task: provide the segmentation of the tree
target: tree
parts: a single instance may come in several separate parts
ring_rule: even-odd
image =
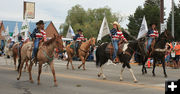
[[[153,0],[155,1],[150,0],[146,0],[144,4],[144,8],[140,6],[137,7],[135,12],[134,14],[129,16],[128,18],[129,22],[128,26],[127,24],[129,32],[134,36],[137,36],[141,25],[142,19],[143,21],[143,16],[145,16],[147,21],[148,26],[151,23],[155,23],[159,26],[156,27],[159,29],[160,17],[160,9],[158,5],[159,5],[158,1],[160,0]]]
[[[118,21],[119,18],[121,18],[119,14],[118,16],[117,13],[112,13],[111,9],[110,8],[106,6],[102,8],[95,9],[91,9],[85,10],[79,5],[75,5],[75,6],[71,8],[68,12],[68,14],[66,18],[65,23],[61,26],[63,26],[63,33],[61,33],[65,36],[67,34],[68,26],[71,25],[75,32],[75,34],[78,29],[82,29],[84,32],[84,36],[88,38],[93,37],[97,38],[101,24],[103,20],[103,19],[105,15],[109,24],[110,30],[112,27],[113,26],[109,23],[113,23],[114,21]],[[104,39],[107,40],[107,38]]]
[[[174,23],[174,30],[175,34],[173,35],[175,35],[175,39],[176,41],[180,41],[180,6],[175,6],[174,9],[174,20],[175,18]],[[172,18],[171,20],[172,16],[172,12],[170,12],[167,24],[167,28],[170,32],[171,30]]]

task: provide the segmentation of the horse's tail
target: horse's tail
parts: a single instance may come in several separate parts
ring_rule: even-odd
[[[100,59],[99,55],[100,53],[99,48],[97,48],[96,51],[96,67],[100,67]]]
[[[20,67],[21,63],[21,48],[19,48],[19,53],[18,66],[17,71],[19,72]]]

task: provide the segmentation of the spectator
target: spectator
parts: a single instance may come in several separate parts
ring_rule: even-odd
[[[176,47],[175,45],[174,50],[176,54],[175,59],[175,63],[174,61],[175,66],[173,66],[177,69],[179,67],[179,63],[180,53],[180,42],[177,42]]]

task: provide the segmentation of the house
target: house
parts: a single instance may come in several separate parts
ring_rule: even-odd
[[[9,34],[11,37],[13,33],[17,22],[18,26],[18,30],[20,31],[21,27],[23,22],[21,21],[9,21],[3,20],[5,21],[1,21],[0,26],[0,39],[3,39],[3,36],[1,36],[1,32],[6,30],[7,26],[8,28]],[[45,21],[45,31],[47,35],[47,38],[51,38],[55,35],[53,34],[58,35],[58,32],[54,25],[52,21]],[[31,32],[33,32],[34,28],[36,28],[36,22],[29,22],[29,32],[33,33]]]

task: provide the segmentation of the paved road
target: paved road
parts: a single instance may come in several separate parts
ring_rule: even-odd
[[[136,65],[132,65],[132,68],[139,82],[137,83],[133,83],[133,80],[128,70],[125,70],[123,74],[124,81],[119,81],[119,76],[121,65],[121,64],[114,66],[116,65],[105,65],[104,68],[104,72],[107,77],[107,80],[102,80],[102,78],[98,78],[97,75],[97,69],[95,66],[94,62],[87,62],[86,65],[87,70],[77,69],[77,66],[81,63],[74,61],[73,63],[76,69],[74,70],[69,69],[68,71],[66,68],[66,61],[63,61],[55,60],[55,65],[56,75],[58,83],[58,87],[54,87],[53,84],[53,78],[50,69],[44,70],[47,68],[43,68],[43,71],[41,77],[41,83],[38,87],[37,82],[37,67],[33,67],[33,76],[34,82],[33,84],[28,81],[28,73],[23,71],[21,79],[18,82],[16,79],[17,75],[17,71],[13,69],[14,67],[10,59],[7,60],[7,64],[4,58],[0,57],[0,94],[154,94],[164,94],[164,82],[167,78],[164,78],[163,72],[161,67],[157,67],[156,70],[156,77],[152,77],[152,72],[151,74],[152,68],[148,69],[148,74],[144,75],[141,74],[141,66]],[[168,79],[176,79],[180,78],[180,69],[175,69],[167,68]]]

